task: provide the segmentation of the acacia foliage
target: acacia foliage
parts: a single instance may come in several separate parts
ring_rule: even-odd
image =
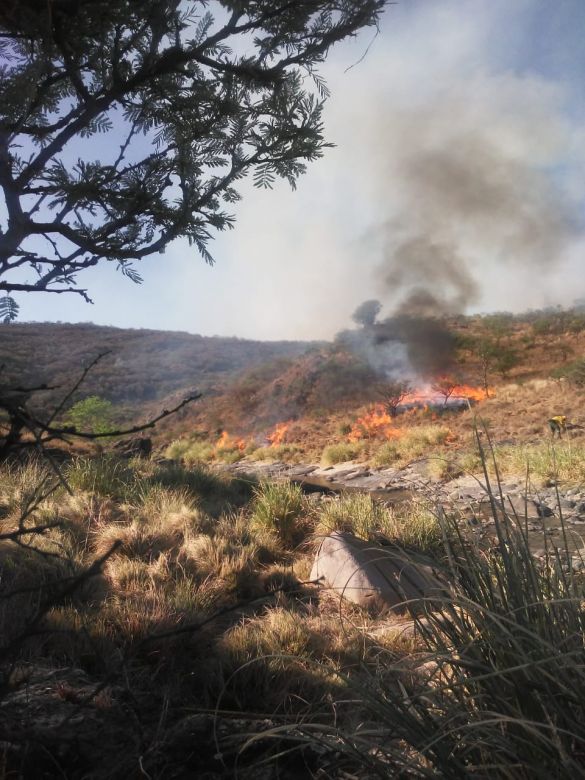
[[[8,0],[0,6],[0,183],[7,218],[0,234],[0,290],[6,292],[1,315],[12,320],[17,313],[11,294],[17,291],[77,292],[89,300],[87,290],[79,285],[76,274],[107,259],[136,283],[142,279],[131,262],[161,251],[174,239],[185,236],[208,262],[213,262],[206,245],[213,232],[233,225],[229,207],[240,197],[234,185],[251,170],[257,187],[270,187],[278,177],[293,185],[308,162],[320,157],[325,146],[321,123],[322,103],[329,92],[317,69],[332,45],[377,22],[386,0],[222,0],[185,3],[178,0]]]

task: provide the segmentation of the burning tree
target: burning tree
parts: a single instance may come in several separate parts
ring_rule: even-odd
[[[407,381],[393,380],[385,383],[379,386],[378,391],[385,409],[392,418],[397,416],[399,406],[402,402],[412,391],[411,385]]]
[[[445,376],[437,379],[432,383],[431,388],[433,391],[444,398],[443,406],[446,407],[450,398],[460,385],[460,383],[454,377]]]
[[[49,0],[10,0],[0,3],[0,190],[4,197],[0,231],[0,319],[13,320],[19,312],[13,292],[77,293],[90,302],[87,290],[77,283],[77,273],[110,260],[133,282],[142,281],[132,262],[163,251],[172,240],[185,236],[209,264],[213,261],[206,247],[213,231],[232,227],[233,217],[223,209],[239,199],[235,184],[252,171],[256,187],[270,188],[278,177],[294,185],[306,164],[323,154],[322,105],[329,92],[317,69],[332,45],[377,22],[386,0],[325,0],[217,2],[217,20],[202,0],[187,5],[179,0]]]

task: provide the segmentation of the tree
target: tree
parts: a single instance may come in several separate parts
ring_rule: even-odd
[[[506,347],[499,345],[497,351],[495,358],[495,367],[502,379],[506,379],[509,375],[509,372],[520,363],[520,358],[516,350],[510,347]]]
[[[79,401],[70,408],[66,416],[68,424],[79,430],[100,434],[109,433],[114,430],[114,408],[112,402],[94,395]]]
[[[320,157],[328,144],[323,139],[321,112],[328,90],[317,69],[332,45],[377,22],[387,0],[217,0],[211,7],[203,0],[188,5],[180,0],[9,0],[0,4],[0,182],[6,217],[0,228],[0,319],[13,320],[19,311],[13,292],[77,293],[89,301],[88,291],[78,283],[78,272],[110,260],[133,282],[142,281],[132,262],[163,251],[169,242],[185,236],[209,263],[213,262],[206,245],[213,232],[233,226],[233,217],[223,209],[240,198],[234,185],[252,170],[256,187],[271,187],[278,176],[294,186],[306,163]]]
[[[352,320],[363,327],[372,327],[375,323],[378,315],[382,307],[381,304],[378,300],[367,300],[358,306],[352,315]]]
[[[398,413],[398,407],[406,397],[410,393],[412,389],[411,385],[405,381],[395,380],[391,380],[379,386],[379,394],[382,398],[385,409],[392,418],[396,417]]]
[[[432,390],[444,398],[443,406],[446,407],[450,397],[461,383],[456,378],[449,376],[444,376],[437,379],[432,383],[431,388]]]

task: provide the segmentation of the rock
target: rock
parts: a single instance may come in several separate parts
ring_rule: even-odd
[[[152,451],[152,440],[148,437],[136,437],[131,439],[120,441],[114,445],[114,449],[120,456],[125,458],[138,457],[148,458]]]
[[[428,567],[416,564],[407,558],[405,553],[374,543],[367,542],[347,533],[334,532],[323,539],[317,551],[311,574],[311,580],[318,580],[350,601],[377,612],[389,609],[399,612],[406,612],[405,601],[431,598],[446,593],[444,589]]]
[[[534,499],[521,496],[507,496],[504,500],[503,507],[500,500],[495,501],[499,509],[503,509],[506,515],[513,517],[515,515],[519,518],[535,519],[538,518],[549,517],[553,515],[553,511],[544,504]],[[487,497],[484,500],[484,504],[489,504]]]
[[[380,489],[385,484],[380,481],[379,476],[365,476],[355,478],[351,477],[344,480],[345,483],[350,479],[349,487],[357,489],[362,489],[368,491]]]

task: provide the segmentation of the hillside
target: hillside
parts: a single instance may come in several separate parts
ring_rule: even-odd
[[[482,404],[497,438],[524,441],[540,436],[547,417],[563,410],[576,422],[581,422],[582,359],[585,354],[585,319],[582,312],[557,309],[517,315],[503,314],[435,319],[389,318],[372,326],[343,332],[332,342],[261,342],[144,330],[128,330],[84,324],[20,323],[0,326],[0,359],[5,387],[46,384],[67,388],[79,377],[82,368],[101,352],[109,352],[89,374],[73,401],[94,394],[113,402],[120,422],[144,420],[165,405],[170,406],[195,387],[202,392],[202,399],[159,427],[155,437],[159,446],[186,435],[214,447],[223,435],[240,439],[240,450],[272,443],[275,426],[280,426],[276,444],[290,444],[307,457],[317,458],[327,444],[372,437],[352,432],[352,426],[382,400],[391,377],[401,378],[403,369],[418,377],[412,389],[416,393],[434,396],[433,407],[441,406],[440,384],[451,381],[468,388],[464,393],[480,398],[487,392],[492,398]],[[466,412],[448,417],[453,440],[462,440],[470,425]],[[52,408],[63,389],[37,394],[35,402],[42,412]],[[431,409],[401,418],[400,425],[427,423]]]
[[[304,342],[282,341],[268,342],[252,341],[235,338],[207,337],[185,333],[150,330],[135,330],[97,326],[90,323],[71,324],[57,323],[12,323],[0,325],[0,360],[3,386],[35,386],[40,384],[57,385],[67,389],[79,376],[82,369],[100,353],[108,353],[89,374],[78,397],[96,394],[139,413],[145,403],[161,400],[170,394],[195,388],[205,393],[218,388],[243,370],[278,359],[291,359],[303,354],[311,345]],[[43,402],[49,407],[53,399],[60,396],[60,392],[44,394]]]

